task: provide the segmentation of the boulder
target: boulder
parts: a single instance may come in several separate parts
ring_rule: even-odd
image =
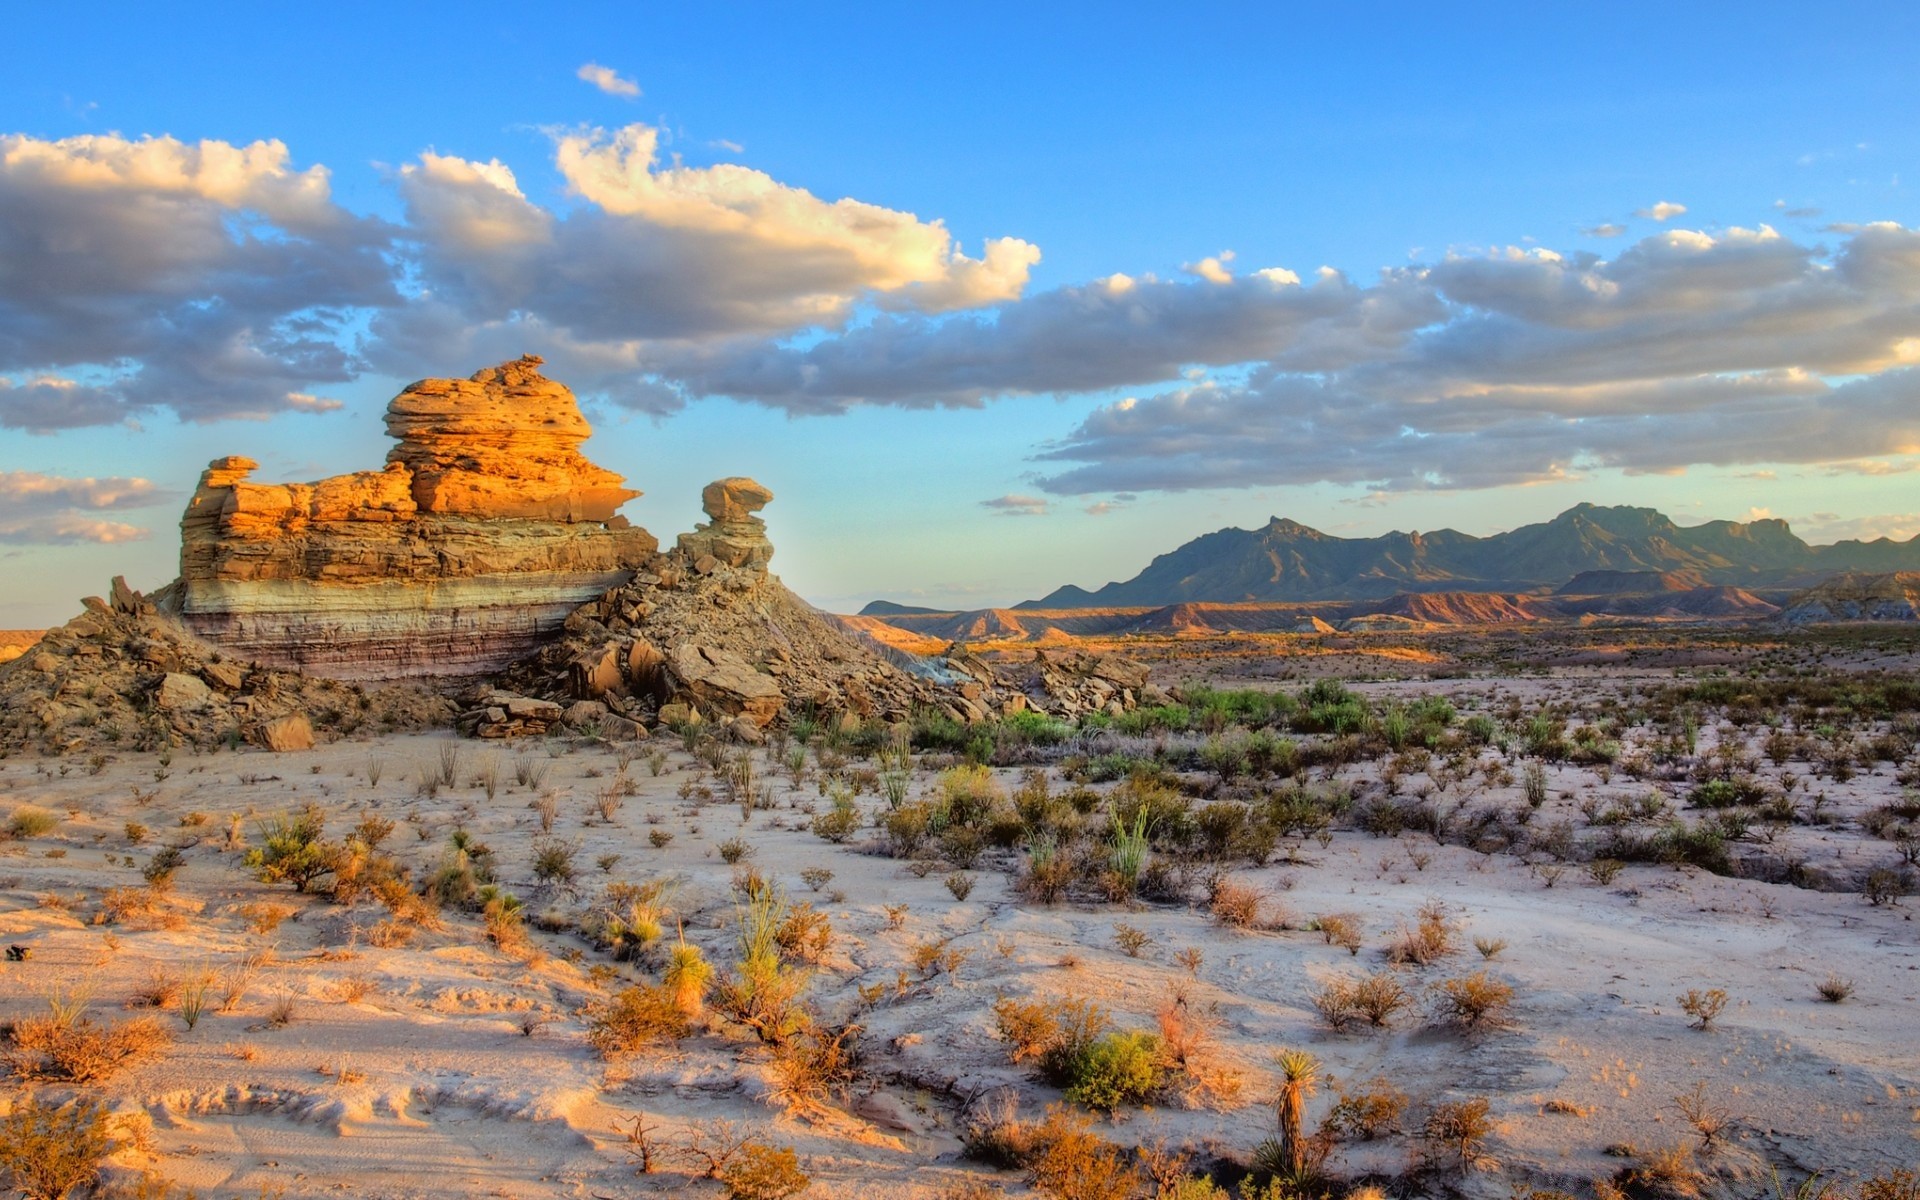
[[[724,524],[740,523],[746,521],[773,499],[772,491],[749,477],[730,477],[709,483],[702,491],[703,509],[712,521]]]
[[[304,751],[314,748],[314,733],[309,720],[303,713],[294,713],[271,720],[263,724],[260,729],[260,741],[270,750],[276,752]]]
[[[569,694],[580,699],[595,699],[623,689],[626,679],[620,647],[616,642],[609,641],[576,656],[569,665]]]
[[[669,664],[680,698],[703,710],[732,717],[745,717],[762,729],[770,724],[783,705],[784,698],[778,686],[769,676],[759,673],[735,654],[713,646],[685,643],[675,649]]]
[[[161,710],[171,712],[191,712],[206,708],[212,701],[213,693],[206,683],[193,675],[171,672],[164,675],[155,696],[154,704]]]
[[[605,704],[595,700],[582,700],[569,705],[564,712],[564,723],[570,728],[578,730],[589,725],[597,725],[605,722],[612,715]]]
[[[208,683],[229,691],[236,691],[242,687],[245,677],[245,672],[239,665],[229,662],[207,662],[200,668],[200,674]]]

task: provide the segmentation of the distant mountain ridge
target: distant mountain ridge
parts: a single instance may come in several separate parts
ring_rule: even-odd
[[[1651,592],[1673,582],[1727,587],[1806,586],[1843,571],[1887,572],[1920,570],[1920,535],[1901,543],[1887,538],[1812,546],[1795,535],[1784,520],[1720,521],[1682,527],[1655,509],[1582,503],[1549,520],[1480,538],[1449,529],[1430,533],[1391,532],[1374,538],[1340,538],[1277,516],[1258,530],[1229,528],[1206,534],[1154,559],[1138,576],[1090,591],[1070,584],[1015,609],[1061,609],[1206,603],[1281,602],[1375,599],[1422,592],[1574,593],[1567,586],[1585,573],[1596,593],[1632,590],[1638,574]]]

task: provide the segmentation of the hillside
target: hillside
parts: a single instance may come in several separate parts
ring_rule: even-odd
[[[1581,504],[1548,521],[1482,537],[1453,531],[1388,533],[1372,538],[1340,538],[1279,517],[1256,530],[1230,528],[1206,534],[1154,559],[1138,576],[1090,591],[1070,584],[1016,609],[1161,606],[1189,602],[1233,603],[1383,599],[1402,593],[1440,592],[1597,594],[1691,590],[1700,586],[1807,586],[1830,574],[1853,570],[1920,570],[1920,538],[1812,545],[1794,535],[1784,520],[1720,521],[1682,527],[1654,509]]]

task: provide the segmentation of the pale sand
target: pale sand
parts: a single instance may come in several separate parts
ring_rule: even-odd
[[[1692,1138],[1671,1099],[1703,1080],[1739,1118],[1733,1145],[1711,1161],[1753,1179],[1768,1161],[1860,1173],[1920,1162],[1920,955],[1909,905],[1873,908],[1859,898],[1660,867],[1630,866],[1603,888],[1574,866],[1550,888],[1510,856],[1348,832],[1302,847],[1302,862],[1234,872],[1268,889],[1295,921],[1338,910],[1365,916],[1369,945],[1357,960],[1314,933],[1224,931],[1198,909],[1019,904],[989,852],[969,901],[955,903],[938,872],[918,879],[901,862],[815,838],[795,805],[819,803],[818,788],[771,776],[778,806],[747,821],[722,800],[693,811],[674,794],[698,769],[673,742],[660,778],[638,760],[616,824],[593,817],[593,797],[617,771],[612,750],[462,745],[461,785],[423,799],[408,780],[438,756],[441,737],[387,737],[287,755],[177,752],[162,782],[154,755],[118,754],[95,776],[80,759],[0,761],[0,816],[27,802],[65,815],[53,835],[0,843],[0,940],[32,948],[30,961],[0,965],[0,1020],[36,1012],[52,988],[90,987],[96,1014],[113,1018],[152,970],[219,969],[250,949],[276,948],[236,1013],[207,1015],[164,1054],[106,1085],[119,1109],[151,1117],[151,1144],[117,1160],[215,1195],[495,1196],[514,1197],[718,1194],[678,1160],[643,1178],[626,1161],[613,1122],[644,1111],[672,1144],[696,1118],[733,1117],[798,1150],[817,1197],[925,1196],[973,1171],[1020,1195],[1018,1179],[959,1159],[960,1100],[1003,1084],[1021,1089],[1030,1114],[1058,1096],[1008,1063],[989,1008],[999,994],[1096,998],[1126,1026],[1152,1028],[1154,1009],[1187,973],[1172,956],[1187,946],[1204,955],[1189,1003],[1220,1006],[1222,1059],[1248,1072],[1243,1100],[1230,1110],[1126,1110],[1106,1132],[1117,1140],[1212,1143],[1243,1157],[1273,1129],[1271,1050],[1307,1046],[1343,1081],[1385,1074],[1419,1099],[1488,1095],[1500,1124],[1489,1151],[1507,1167],[1466,1184],[1493,1197],[1541,1169],[1581,1180],[1618,1170],[1611,1144],[1664,1145]],[[583,911],[605,879],[676,878],[673,905],[716,963],[733,961],[731,874],[714,847],[737,835],[754,845],[753,865],[831,915],[837,939],[809,994],[827,1017],[852,1015],[858,986],[908,981],[864,1014],[864,1085],[845,1111],[808,1121],[770,1106],[764,1053],[748,1040],[707,1034],[611,1068],[585,1044],[577,1008],[604,992],[584,969],[607,960],[568,935],[533,934],[538,957],[501,953],[462,915],[403,949],[375,949],[362,934],[385,913],[372,903],[349,909],[257,883],[221,842],[229,814],[284,812],[311,798],[328,807],[336,837],[369,811],[403,821],[388,845],[424,874],[460,826],[496,849],[503,880],[530,908]],[[1466,934],[1509,943],[1490,967],[1521,995],[1511,1030],[1465,1037],[1405,1018],[1391,1032],[1332,1034],[1315,1017],[1307,992],[1328,973],[1378,967],[1384,938],[1430,897],[1452,906]],[[133,886],[153,849],[184,834],[198,837],[174,890],[175,929],[92,924],[106,886]],[[529,790],[511,785],[515,755],[531,756],[561,800],[555,835],[580,841],[581,894],[568,900],[536,887],[528,866],[538,826]],[[1782,836],[1837,862],[1890,851],[1851,832],[1798,825]],[[1633,796],[1649,786],[1565,768],[1539,821],[1578,814],[1561,788]],[[1724,987],[1734,999],[1715,1031],[1691,1030],[1674,1000],[1689,987]],[[922,980],[907,963],[913,945],[936,936],[969,953],[956,975]],[[1819,784],[1850,812],[1898,794],[1884,766],[1845,785]],[[1399,1138],[1342,1152],[1342,1170],[1403,1167],[1410,1143]],[[297,914],[270,936],[250,932],[236,909],[257,901],[292,905]],[[1473,949],[1409,976],[1412,987],[1483,965]],[[1832,971],[1858,986],[1845,1005],[1819,1003],[1813,989]],[[1155,939],[1137,960],[1114,948],[1119,920]],[[496,755],[501,789],[493,801],[467,780]],[[293,1023],[267,1027],[270,1002],[293,996]],[[1544,694],[1581,685],[1550,680],[1499,684]],[[834,873],[817,895],[798,876],[816,865]],[[1571,1101],[1589,1116],[1544,1113],[1548,1099]],[[890,930],[883,905],[907,905],[904,927]],[[127,843],[128,820],[153,830],[144,846]],[[532,1037],[521,1034],[527,1012],[546,1018]],[[648,844],[654,828],[675,834],[665,850]],[[1461,682],[1457,694],[1487,693],[1488,682]],[[364,779],[374,759],[385,765],[377,788]],[[593,863],[618,852],[611,876]]]

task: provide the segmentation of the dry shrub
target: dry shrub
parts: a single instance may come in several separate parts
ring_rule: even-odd
[[[1483,970],[1463,977],[1442,981],[1429,990],[1429,1000],[1436,1023],[1453,1025],[1469,1029],[1493,1028],[1506,1024],[1514,995],[1512,987]]]
[[[789,1147],[772,1147],[755,1141],[742,1146],[738,1155],[718,1173],[730,1200],[782,1200],[805,1190],[811,1180],[800,1168],[794,1151]]]
[[[184,923],[184,918],[168,909],[159,893],[149,887],[111,887],[103,894],[96,922],[106,924],[122,924],[138,928],[180,928]]]
[[[145,1007],[164,1009],[172,1007],[181,994],[182,983],[180,978],[161,964],[153,964],[149,968],[146,978],[132,993],[127,1002],[127,1007]]]
[[[1678,998],[1679,1007],[1691,1018],[1692,1027],[1702,1030],[1708,1030],[1727,1005],[1729,997],[1723,989],[1713,988],[1704,990],[1691,989]]]
[[[77,1101],[58,1107],[30,1097],[17,1102],[10,1114],[0,1121],[0,1168],[4,1168],[12,1189],[29,1200],[60,1200],[93,1185],[99,1178],[101,1163],[118,1148],[105,1103]]]
[[[858,1025],[847,1025],[836,1029],[817,1028],[795,1037],[777,1048],[773,1060],[774,1098],[790,1108],[809,1113],[823,1111],[834,1094],[843,1091],[856,1078]]]
[[[1481,1096],[1466,1100],[1437,1103],[1427,1114],[1420,1133],[1430,1159],[1456,1166],[1463,1171],[1493,1164],[1484,1151],[1485,1142],[1494,1130],[1489,1101]]]
[[[1370,1141],[1399,1132],[1399,1122],[1409,1104],[1409,1097],[1384,1078],[1376,1078],[1356,1085],[1351,1089],[1336,1087],[1337,1101],[1323,1119],[1321,1129],[1323,1135],[1331,1140]]]
[[[1313,923],[1328,945],[1337,945],[1348,950],[1350,954],[1357,956],[1363,944],[1363,923],[1357,915],[1345,913],[1335,913],[1321,916]]]
[[[1012,1093],[998,1093],[977,1108],[962,1135],[969,1156],[1005,1168],[1026,1168],[1029,1181],[1041,1194],[1061,1200],[1124,1200],[1137,1194],[1145,1182],[1129,1161],[1125,1150],[1091,1132],[1089,1118],[1059,1105],[1050,1107],[1041,1122],[1022,1121]]]
[[[9,1070],[23,1079],[61,1080],[86,1085],[103,1082],[143,1057],[157,1053],[172,1041],[171,1033],[155,1018],[143,1017],[116,1024],[98,1023],[86,1015],[67,1020],[57,1016],[27,1018],[12,1025],[4,1055]]]
[[[792,907],[775,931],[774,938],[782,956],[790,961],[801,961],[816,965],[826,956],[832,944],[833,932],[828,914],[815,910],[809,903],[802,903]]]
[[[1388,947],[1388,957],[1391,962],[1403,965],[1429,965],[1456,952],[1458,948],[1457,933],[1442,901],[1430,901],[1418,911],[1414,926],[1402,926]]]
[[[1672,1146],[1639,1153],[1634,1165],[1623,1173],[1622,1183],[1642,1194],[1674,1200],[1698,1200],[1707,1181],[1706,1176],[1696,1167],[1692,1148],[1682,1142]]]
[[[1043,999],[1026,1002],[1003,996],[993,1007],[1000,1038],[1009,1044],[1009,1059],[1016,1064],[1037,1059],[1059,1038],[1064,1001]]]
[[[237,912],[250,929],[257,934],[264,935],[274,932],[285,920],[294,915],[295,910],[287,905],[270,902],[252,902],[239,907]]]
[[[1338,976],[1328,980],[1310,994],[1310,999],[1330,1027],[1340,1031],[1362,1019],[1375,1028],[1389,1028],[1395,1014],[1411,1003],[1411,997],[1391,972],[1382,971],[1356,977]]]
[[[1237,930],[1260,927],[1267,896],[1262,889],[1223,878],[1215,882],[1211,891],[1209,910],[1214,919],[1221,924]]]
[[[670,990],[662,986],[641,984],[624,988],[609,1001],[592,1007],[586,1012],[587,1040],[603,1057],[611,1059],[659,1044],[676,1042],[691,1033],[691,1023],[676,1004]]]
[[[1067,1086],[1073,1082],[1080,1064],[1092,1047],[1111,1030],[1112,1024],[1105,1010],[1089,1001],[1075,998],[1055,1002],[1056,1026],[1052,1037],[1042,1049],[1038,1057],[1039,1070],[1043,1078],[1057,1086]]]

